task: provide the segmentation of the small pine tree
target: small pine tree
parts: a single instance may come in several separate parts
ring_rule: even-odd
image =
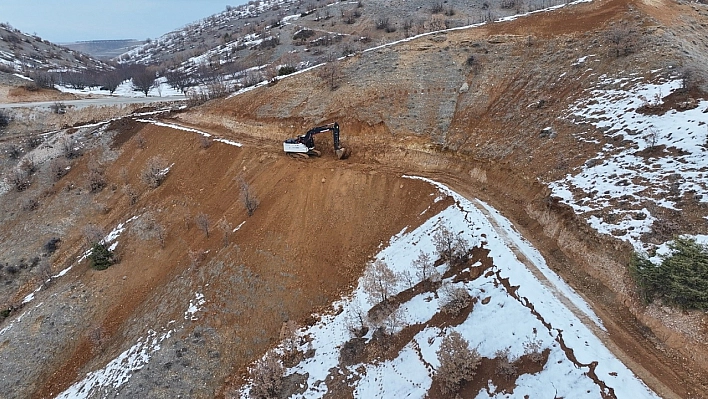
[[[630,271],[638,286],[640,294],[648,303],[659,297],[669,304],[676,305],[684,309],[708,310],[708,247],[698,244],[694,239],[683,237],[678,237],[668,244],[672,254],[662,257],[661,264],[657,266],[652,263],[646,255],[634,254],[630,262]]]
[[[96,270],[105,270],[110,266],[115,263],[114,253],[104,244],[100,243],[94,243],[89,256],[91,263],[91,267]]]

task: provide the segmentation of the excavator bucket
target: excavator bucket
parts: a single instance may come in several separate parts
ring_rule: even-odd
[[[339,159],[347,159],[351,154],[351,149],[347,148],[340,148],[335,151],[338,158]]]

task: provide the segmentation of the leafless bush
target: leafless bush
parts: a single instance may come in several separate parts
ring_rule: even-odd
[[[7,145],[4,149],[5,153],[7,154],[8,158],[14,160],[19,159],[19,158],[22,154],[23,150],[21,146],[17,144],[13,143]]]
[[[83,235],[88,245],[91,246],[102,241],[105,236],[102,228],[97,225],[93,224],[89,224],[84,226],[82,230]]]
[[[228,246],[230,242],[231,235],[233,234],[234,230],[230,223],[227,222],[226,219],[221,219],[218,224],[219,227],[222,231],[222,244],[224,248]]]
[[[129,184],[125,184],[122,189],[122,193],[127,197],[130,205],[135,205],[137,202],[139,198],[139,194],[135,188],[131,185]]]
[[[252,188],[243,178],[239,178],[240,190],[240,198],[246,209],[249,217],[252,216],[255,211],[258,207],[259,201],[254,192]]]
[[[605,37],[611,48],[615,57],[625,56],[631,54],[634,50],[637,44],[637,36],[635,30],[630,27],[628,23],[623,21],[616,24],[605,33]]]
[[[434,374],[441,381],[441,389],[443,394],[451,394],[458,391],[463,381],[471,381],[475,374],[481,360],[480,356],[476,349],[470,349],[469,344],[458,332],[454,331],[443,338],[442,342],[437,354],[440,365]]]
[[[94,193],[101,191],[107,184],[107,181],[105,177],[105,169],[100,164],[94,163],[89,164],[87,173],[84,175],[87,181],[89,192]]]
[[[58,114],[65,114],[66,112],[66,104],[62,102],[54,102],[50,107],[53,113]]]
[[[530,360],[536,363],[541,363],[543,360],[542,343],[539,339],[535,338],[531,339],[523,344],[525,354],[529,356]]]
[[[28,138],[26,142],[29,149],[34,149],[38,147],[43,143],[44,139],[40,136],[33,136],[29,138]]]
[[[158,222],[152,212],[148,212],[134,222],[133,231],[139,239],[146,241],[149,240],[154,240],[158,242],[161,248],[164,248],[167,235],[167,232],[164,226]]]
[[[290,320],[283,323],[280,333],[280,341],[283,348],[286,356],[290,357],[295,356],[298,351],[299,343],[299,337],[297,332],[299,328],[298,324],[294,320]]]
[[[389,300],[390,293],[398,283],[398,278],[394,272],[389,267],[386,263],[381,260],[377,260],[372,264],[370,264],[365,273],[364,276],[363,288],[372,301],[377,302],[385,303]]]
[[[138,133],[135,137],[136,146],[140,149],[144,149],[145,148],[147,144],[147,140],[145,138],[142,134]]]
[[[272,349],[265,354],[263,358],[259,359],[249,371],[251,382],[250,397],[256,399],[267,399],[278,398],[281,392],[283,384],[283,378],[285,370],[277,355]]]
[[[470,305],[472,299],[467,289],[463,287],[455,286],[450,283],[445,283],[442,288],[442,311],[447,314],[457,315],[463,309]]]
[[[518,371],[516,366],[515,366],[510,354],[510,347],[503,350],[499,350],[495,352],[495,356],[499,362],[497,366],[497,373],[503,375],[508,379],[513,377],[517,375]]]
[[[206,149],[210,147],[213,143],[213,141],[211,137],[202,135],[199,135],[199,142],[200,146],[202,149]]]
[[[72,159],[77,158],[82,155],[81,147],[79,145],[77,140],[72,136],[66,136],[62,139],[60,144],[63,156],[68,159]]]
[[[318,75],[322,80],[326,82],[331,90],[335,90],[340,86],[343,75],[341,70],[339,61],[337,61],[335,57],[329,57],[327,58],[333,58],[320,68],[318,70]]]
[[[660,136],[660,130],[655,127],[651,127],[647,129],[647,138],[646,138],[648,149],[651,150],[655,149],[656,146]]]
[[[27,211],[33,211],[39,208],[39,202],[37,198],[35,197],[31,197],[26,199],[25,199],[22,204],[22,210]]]
[[[169,171],[169,166],[166,160],[159,156],[154,156],[148,160],[145,168],[141,174],[141,180],[149,187],[153,189],[159,187],[166,178]]]
[[[23,191],[29,188],[31,184],[31,180],[27,172],[19,168],[13,171],[8,178],[9,182],[14,189],[19,192]]]
[[[501,0],[500,7],[503,9],[512,9],[516,7],[516,1],[518,0]]]
[[[434,3],[430,10],[432,14],[437,14],[442,13],[444,8],[442,3],[440,2],[436,2],[438,3]]]
[[[195,218],[195,223],[197,227],[205,233],[206,237],[209,237],[209,232],[210,222],[208,217],[209,216],[203,213],[199,213]]]
[[[29,176],[33,175],[37,170],[37,166],[31,154],[28,154],[21,162],[19,166],[19,168],[23,171]]]
[[[69,172],[70,166],[69,162],[64,158],[55,158],[50,162],[49,167],[49,172],[51,177],[54,182],[58,181]]]
[[[190,261],[190,267],[198,267],[206,258],[206,252],[204,251],[197,250],[193,250],[189,249],[188,254]]]

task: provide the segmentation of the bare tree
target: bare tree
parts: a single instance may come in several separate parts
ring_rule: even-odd
[[[209,237],[209,230],[210,224],[209,220],[208,215],[207,215],[203,213],[199,213],[195,218],[195,223],[199,229],[203,231],[205,233],[206,237]]]
[[[259,201],[250,185],[243,178],[239,178],[240,190],[240,194],[241,200],[245,207],[247,211],[249,217],[253,215],[259,204]]]
[[[279,359],[277,354],[273,350],[269,350],[262,358],[255,362],[254,366],[249,371],[251,380],[250,397],[256,399],[267,399],[278,398],[281,392],[283,383],[283,378],[285,370]]]
[[[440,381],[443,394],[451,394],[458,391],[463,381],[471,381],[475,374],[477,368],[482,360],[476,349],[470,349],[468,341],[463,338],[460,333],[454,331],[443,338],[440,348],[437,352],[437,356],[440,364],[439,368],[435,371],[435,375]]]
[[[389,267],[386,263],[381,260],[376,260],[374,263],[369,265],[363,278],[363,288],[372,301],[377,302],[386,303],[388,300],[391,292],[398,282],[398,278],[394,272]]]
[[[433,242],[440,257],[444,260],[450,262],[456,262],[466,255],[468,250],[469,245],[465,239],[460,234],[456,234],[447,227],[443,226],[437,230],[433,237]]]
[[[646,131],[648,132],[647,137],[647,142],[648,148],[649,150],[653,150],[655,149],[660,136],[660,130],[655,127],[651,127]]]
[[[101,76],[101,83],[104,89],[108,90],[111,95],[112,95],[124,80],[122,74],[117,71],[113,71],[105,73]]]
[[[143,70],[135,73],[132,78],[132,84],[134,89],[143,93],[147,97],[150,90],[154,87],[156,76],[155,71],[150,68],[146,68]]]
[[[419,279],[423,281],[427,281],[428,280],[433,281],[438,280],[440,276],[433,264],[432,259],[429,254],[421,250],[417,258],[413,261],[413,265],[416,270],[416,274]]]
[[[605,36],[611,47],[615,57],[625,56],[633,52],[637,40],[635,31],[631,28],[627,22],[624,21],[617,23],[606,32]]]
[[[330,53],[327,58],[327,63],[320,68],[319,73],[319,77],[326,82],[331,90],[335,90],[339,87],[342,78],[342,74],[340,66],[340,63],[333,54]]]

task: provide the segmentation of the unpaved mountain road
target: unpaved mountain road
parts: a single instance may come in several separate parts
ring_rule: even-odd
[[[0,109],[21,108],[45,108],[49,109],[58,102],[63,103],[66,107],[71,108],[78,109],[91,106],[110,106],[130,104],[138,104],[143,103],[150,104],[163,102],[186,101],[186,96],[172,96],[168,97],[103,97],[89,98],[74,100],[45,101],[35,102],[9,103],[0,103]]]

